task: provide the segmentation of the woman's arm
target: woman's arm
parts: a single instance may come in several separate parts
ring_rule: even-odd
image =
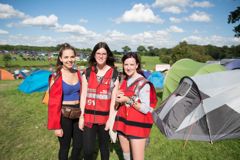
[[[82,75],[82,84],[81,88],[82,87],[81,91],[80,104],[81,114],[79,118],[79,127],[82,131],[84,127],[84,116],[85,108],[87,93],[88,83],[85,75],[86,74]]]
[[[118,77],[114,83],[114,86],[112,92],[111,98],[110,109],[109,118],[106,124],[105,129],[105,130],[109,130],[110,126],[110,119],[111,121],[114,117],[112,116],[116,115],[113,113],[116,112],[114,108],[115,104],[115,102],[119,86],[119,80]]]
[[[139,92],[138,98],[140,99],[140,104],[139,101],[138,101],[134,103],[134,107],[141,112],[145,114],[146,114],[152,110],[150,106],[150,86],[147,82],[141,89]]]

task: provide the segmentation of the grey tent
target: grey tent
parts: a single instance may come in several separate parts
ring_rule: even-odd
[[[230,62],[225,65],[226,69],[230,70],[239,69],[240,69],[240,59],[236,59]]]
[[[233,70],[229,71],[218,72],[190,77],[183,77],[180,82],[178,88],[156,109],[153,112],[154,121],[157,126],[164,135],[171,139],[179,139],[192,140],[213,141],[234,138],[240,138],[240,70]]]

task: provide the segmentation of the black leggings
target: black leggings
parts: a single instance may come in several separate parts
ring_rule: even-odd
[[[79,129],[78,124],[79,119],[74,119],[74,120],[61,116],[61,126],[63,130],[63,137],[58,137],[60,145],[59,154],[59,160],[68,160],[68,153],[70,148],[71,140],[73,138],[72,145],[71,160],[79,160],[83,141],[82,140],[82,131]]]
[[[101,154],[101,160],[109,160],[110,151],[109,148],[109,142],[110,138],[109,136],[109,132],[104,130],[105,126],[106,125],[103,125],[93,124],[92,128],[84,127],[83,138],[83,140],[84,160],[93,160],[94,158],[94,153],[96,148],[95,143],[96,145],[96,137],[98,134],[98,141]]]

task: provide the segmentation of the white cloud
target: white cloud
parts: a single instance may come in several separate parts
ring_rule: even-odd
[[[116,30],[112,30],[114,31],[109,31],[106,33],[106,37],[110,38],[108,39],[111,40],[109,39],[114,40],[121,40],[121,41],[125,39],[127,39],[128,36],[124,33],[118,31]]]
[[[206,45],[210,44],[218,46],[221,46],[219,47],[226,45],[230,46],[233,45],[239,45],[240,43],[240,39],[231,37],[226,37],[215,35],[211,35],[213,36],[205,36],[207,37],[201,36],[191,36],[183,38],[183,40],[187,41],[188,43],[202,45]]]
[[[19,11],[15,9],[11,6],[7,4],[4,4],[0,3],[0,19],[15,18],[15,17],[20,18],[24,18],[28,16],[26,15],[22,12]]]
[[[191,0],[155,0],[155,4],[154,2],[153,6],[158,7],[162,7],[177,6],[182,6],[182,7],[186,6],[190,4]]]
[[[56,38],[53,38],[49,36],[43,36],[45,35],[39,36],[29,36],[21,34],[17,34],[19,35],[9,35],[9,37],[8,38],[3,41],[5,42],[0,42],[1,43],[16,45],[26,45],[43,46],[54,46],[58,43],[56,43]]]
[[[208,14],[204,12],[197,11],[191,15],[190,16],[186,18],[186,20],[198,22],[207,22],[211,21],[210,15],[208,15]]]
[[[215,6],[214,5],[208,1],[203,1],[201,2],[193,2],[191,6],[194,7],[198,7],[207,8]]]
[[[97,36],[97,34],[95,32],[88,30],[84,27],[79,25],[75,25],[65,24],[62,26],[60,26],[56,27],[56,31],[59,32],[73,33],[81,35],[90,36]]]
[[[22,21],[22,24],[36,26],[46,26],[50,27],[53,26],[57,26],[58,24],[58,17],[54,15],[49,15],[51,16],[46,17],[48,16],[43,16],[31,17],[26,19]]]
[[[0,35],[4,34],[8,34],[10,32],[0,29]]]
[[[185,31],[183,29],[176,26],[171,26],[166,30],[169,32],[181,33]]]
[[[136,22],[153,23],[163,23],[163,21],[159,16],[155,15],[154,14],[152,10],[147,6],[140,3],[134,5],[131,10],[125,11],[123,15],[115,21],[118,23],[125,22]]]
[[[110,31],[105,34],[102,35],[102,37],[105,37],[104,41],[108,42],[111,47],[116,48],[121,50],[122,47],[128,45],[134,52],[139,45],[150,46],[159,47],[157,48],[165,47],[169,47],[173,45],[176,45],[174,41],[172,40],[171,39],[168,31],[167,30],[149,31],[143,31],[145,32],[130,35],[114,30],[112,31]]]
[[[181,23],[183,21],[179,18],[171,17],[168,19],[173,23]]]
[[[162,9],[162,12],[167,12],[175,14],[180,14],[182,11],[182,9],[176,6],[168,6],[170,7],[166,7]]]
[[[78,21],[81,23],[88,23],[88,20],[83,18],[82,18]]]

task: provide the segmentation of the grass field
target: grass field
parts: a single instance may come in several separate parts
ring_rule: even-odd
[[[141,56],[142,66],[143,69],[151,70],[154,71],[155,70],[155,66],[156,64],[160,64],[162,63],[159,58],[158,56]]]
[[[0,128],[0,160],[57,160],[58,144],[57,137],[54,137],[53,132],[46,129],[47,117],[47,107],[41,104],[42,93],[25,94],[20,92],[17,88],[21,81],[22,80],[17,80],[13,81],[0,81],[0,119],[1,123]],[[228,140],[212,143],[204,142],[188,141],[186,147],[183,147],[185,142],[181,140],[169,140],[164,137],[154,125],[153,127],[150,139],[150,144],[146,149],[145,159],[148,160],[236,160],[240,158],[240,140]],[[112,148],[110,160],[122,159],[121,152],[118,144],[114,144]],[[98,159],[100,159],[98,154]]]

